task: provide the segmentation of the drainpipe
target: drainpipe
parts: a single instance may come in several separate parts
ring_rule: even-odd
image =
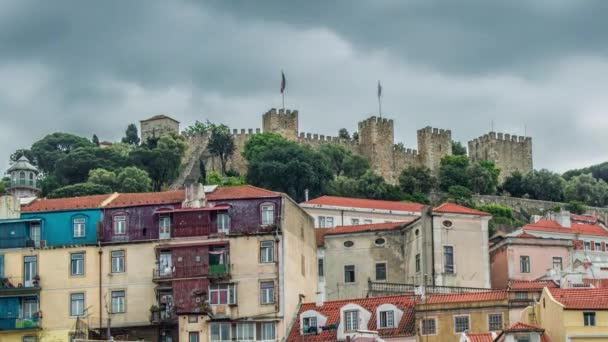
[[[101,335],[102,323],[102,259],[103,251],[101,247],[101,243],[98,243],[99,249],[98,248],[99,260],[99,329]]]

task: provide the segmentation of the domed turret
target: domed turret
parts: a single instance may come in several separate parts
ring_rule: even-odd
[[[27,157],[21,156],[15,163],[10,166],[7,172],[10,178],[10,185],[7,190],[11,194],[19,198],[24,197],[38,197],[40,190],[37,185],[37,180],[39,172],[35,166],[31,164]]]

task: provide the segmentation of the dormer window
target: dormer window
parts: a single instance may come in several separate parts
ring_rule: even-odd
[[[76,238],[85,237],[85,229],[86,219],[83,217],[73,218],[73,237]]]
[[[229,233],[230,229],[230,217],[227,212],[220,212],[222,213],[218,213],[217,217],[218,229],[218,233],[222,233],[226,234]]]
[[[113,222],[114,234],[118,235],[122,235],[126,234],[126,216],[124,215],[117,215],[113,217]]]
[[[359,315],[358,310],[350,310],[344,312],[345,332],[351,332],[355,331],[359,329]]]
[[[394,320],[394,311],[390,310],[392,311],[381,311],[379,317],[379,328],[393,328],[395,327]]]
[[[316,334],[318,331],[317,317],[305,317],[303,318],[303,322],[302,333],[305,334]]]
[[[274,204],[269,203],[267,204],[262,204],[261,207],[261,221],[262,225],[269,225],[274,224]]]

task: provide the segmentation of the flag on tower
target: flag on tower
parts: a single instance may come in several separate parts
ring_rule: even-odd
[[[377,96],[380,97],[381,97],[382,93],[382,87],[380,81],[378,81],[378,91],[377,89],[378,93]]]
[[[285,90],[286,86],[286,80],[285,75],[283,71],[281,71],[281,83],[280,92],[283,94]]]

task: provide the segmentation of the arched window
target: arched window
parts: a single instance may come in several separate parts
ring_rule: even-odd
[[[29,174],[29,184],[30,186],[34,186],[34,174],[35,173],[31,172]]]
[[[25,182],[26,176],[24,171],[21,171],[19,175],[20,181],[20,185],[25,185]]]

